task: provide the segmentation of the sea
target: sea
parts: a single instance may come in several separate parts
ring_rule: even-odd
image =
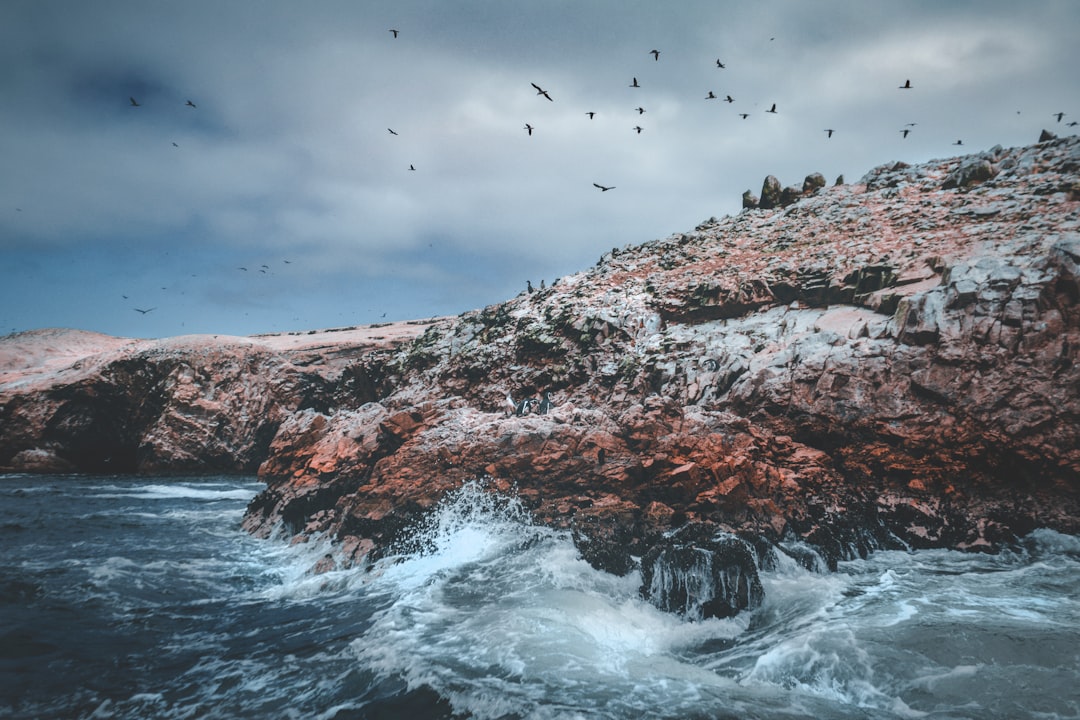
[[[763,574],[764,605],[730,619],[693,620],[660,610],[640,597],[641,576],[614,577],[583,562],[567,534],[537,525],[518,501],[470,484],[453,493],[386,559],[371,567],[312,572],[313,566],[335,549],[326,543],[253,538],[239,528],[246,505],[264,486],[252,477],[187,478],[0,475],[0,718],[612,718],[957,718],[1080,718],[1080,538],[1039,529],[1008,550],[994,555],[937,550],[876,552],[866,559],[842,562],[837,572],[813,571],[782,558]]]

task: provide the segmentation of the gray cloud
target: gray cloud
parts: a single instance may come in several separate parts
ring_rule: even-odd
[[[182,331],[249,332],[372,321],[379,317],[452,313],[507,298],[532,281],[584,269],[604,250],[688,229],[709,216],[737,212],[740,193],[771,173],[792,184],[813,170],[854,180],[877,163],[950,156],[959,137],[971,150],[1032,142],[1043,127],[1068,132],[1050,113],[1080,114],[1074,35],[1080,7],[1061,2],[872,3],[840,2],[687,3],[563,2],[508,3],[68,2],[37,0],[0,4],[0,156],[6,160],[0,178],[0,330],[66,324],[121,334],[171,334]],[[161,312],[140,318],[117,299],[129,285],[161,302]],[[235,266],[266,263],[275,271],[241,279]],[[78,256],[86,283],[61,260]],[[536,96],[532,82],[548,90],[555,102]],[[919,123],[907,140],[898,132],[909,122]],[[708,90],[737,102],[704,99]],[[601,195],[592,182],[617,186]],[[913,91],[896,88],[910,77]]]

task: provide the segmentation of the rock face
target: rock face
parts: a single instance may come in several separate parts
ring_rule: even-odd
[[[94,448],[109,448],[132,471],[258,470],[267,487],[250,505],[244,524],[251,532],[328,536],[337,542],[342,562],[369,562],[447,492],[479,477],[493,490],[517,494],[540,522],[569,530],[583,556],[597,567],[621,574],[640,567],[646,598],[691,617],[724,616],[761,601],[756,571],[783,552],[808,566],[830,567],[879,547],[934,547],[992,550],[1039,526],[1080,533],[1080,141],[1073,137],[913,166],[895,162],[872,170],[857,183],[827,187],[816,176],[786,208],[750,209],[679,235],[606,253],[596,267],[504,303],[418,327],[415,339],[336,345],[330,337],[299,352],[255,342],[196,352],[182,344],[115,347],[38,381],[0,382],[0,464],[13,469],[98,469]],[[546,393],[555,406],[518,415],[508,403]],[[767,208],[778,182],[763,189],[760,208]]]

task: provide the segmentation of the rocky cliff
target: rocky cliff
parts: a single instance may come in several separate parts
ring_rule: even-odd
[[[606,253],[595,267],[498,305],[413,327],[392,342],[363,340],[288,350],[256,340],[114,346],[65,371],[0,384],[0,464],[9,468],[147,471],[249,471],[257,466],[268,487],[250,505],[244,524],[251,532],[331,536],[341,549],[337,563],[370,561],[447,492],[474,478],[524,499],[538,521],[570,529],[583,555],[597,566],[620,574],[640,565],[646,593],[668,606],[684,607],[695,576],[710,575],[723,596],[696,598],[697,614],[724,614],[754,604],[761,595],[754,570],[779,552],[828,565],[881,546],[995,549],[1038,526],[1080,532],[1080,141],[1074,137],[912,166],[894,162],[874,169],[855,184],[805,183],[772,208],[749,207],[737,216],[707,220],[691,232]]]

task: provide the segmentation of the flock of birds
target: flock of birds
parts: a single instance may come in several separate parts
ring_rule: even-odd
[[[704,96],[704,101],[718,101],[734,106],[736,100],[730,93],[719,95],[714,90],[708,90]],[[531,86],[535,91],[537,97],[553,103],[555,99],[550,91],[535,82],[530,82]],[[909,121],[900,131],[901,137],[906,139],[912,132],[917,123]],[[591,184],[603,193],[616,189],[614,185],[607,185],[597,182]],[[523,129],[531,138],[538,128],[530,122],[525,122]],[[906,79],[897,88],[902,91],[912,91],[914,87],[910,79]],[[631,76],[628,88],[640,89],[642,86],[637,76]],[[777,103],[772,103],[763,113],[774,115],[780,114]],[[651,49],[646,55],[651,55],[654,62],[659,62],[662,52],[657,49]],[[823,128],[827,140],[831,139],[838,131],[833,128]],[[728,65],[718,57],[715,61],[716,70],[725,70]],[[646,130],[640,122],[629,129],[639,135]],[[638,105],[634,110],[639,118],[645,115],[647,111],[643,105]],[[132,108],[139,108],[143,105],[133,96],[128,99]],[[750,112],[740,110],[736,115],[745,121],[751,116]],[[184,106],[194,110],[199,107],[191,99],[187,99]],[[157,308],[134,308],[135,311],[145,315]],[[1063,111],[1052,114],[1060,124],[1066,115]],[[586,118],[593,120],[597,115],[596,110],[585,111]],[[396,40],[401,32],[394,27],[388,30]],[[257,270],[264,274],[269,272],[269,266],[264,264]],[[392,128],[387,128],[390,135],[399,137],[399,133]],[[958,146],[963,145],[962,139],[958,139],[951,144]],[[414,164],[409,164],[408,171],[415,172],[416,168]],[[1075,120],[1066,124],[1072,128],[1078,125]],[[238,270],[247,272],[248,268],[239,266]],[[173,147],[179,147],[178,143],[172,142]]]
[[[704,100],[720,100],[729,104],[735,104],[735,99],[730,93],[721,97],[712,90],[707,90]],[[530,84],[538,96],[554,103],[554,99],[549,91],[532,81]],[[910,122],[898,131],[905,140],[912,132],[917,123]],[[525,122],[523,129],[531,137],[537,129],[531,122]],[[913,90],[912,81],[908,78],[897,88],[901,90]],[[776,103],[772,103],[763,113],[775,115],[779,113]],[[659,62],[661,51],[654,48],[648,52],[655,62]],[[615,186],[608,186],[594,182],[593,186],[604,192],[615,189]],[[638,77],[633,75],[629,84],[629,88],[641,88]],[[826,139],[832,139],[837,130],[832,128],[824,128]],[[722,70],[727,68],[726,64],[718,57],[715,61],[715,67]],[[639,135],[646,129],[639,124],[629,128]],[[1065,115],[1064,111],[1052,114],[1060,124]],[[738,117],[745,120],[752,116],[750,112],[740,111]],[[640,105],[634,109],[640,117],[646,113],[646,109]],[[389,31],[395,39],[399,37],[400,31],[392,27]],[[591,120],[598,114],[594,111],[586,111],[585,115]],[[951,143],[955,146],[963,146],[962,138]],[[1078,125],[1078,121],[1072,121],[1066,124],[1072,128]],[[408,169],[413,172],[417,169],[411,163]],[[393,129],[387,128],[392,135],[399,135]],[[770,41],[776,40],[773,36]]]

